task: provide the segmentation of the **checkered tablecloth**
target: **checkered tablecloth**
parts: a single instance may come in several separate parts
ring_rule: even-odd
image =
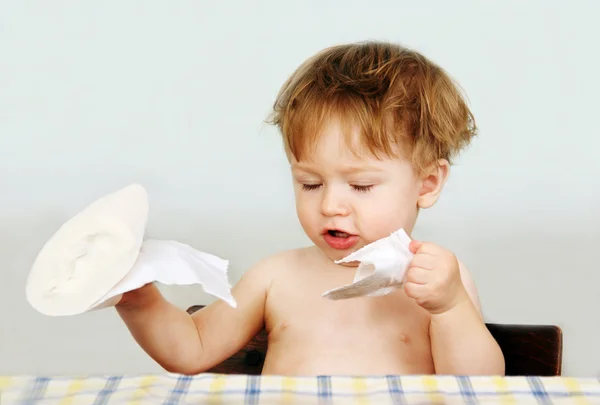
[[[348,377],[286,377],[203,374],[191,377],[174,374],[127,376],[0,376],[0,404],[91,404],[95,405],[106,404],[444,404],[600,404],[600,381],[594,378],[482,377],[418,376]]]

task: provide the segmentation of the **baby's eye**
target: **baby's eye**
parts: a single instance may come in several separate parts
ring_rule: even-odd
[[[322,184],[303,184],[302,186],[303,190],[308,191],[314,190],[318,189],[321,185]]]
[[[367,192],[371,190],[374,186],[375,185],[351,185],[352,188],[357,191],[362,192]]]

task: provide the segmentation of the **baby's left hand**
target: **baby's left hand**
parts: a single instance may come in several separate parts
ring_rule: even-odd
[[[420,242],[413,240],[408,247],[415,256],[407,269],[404,277],[405,281],[404,289],[407,296],[416,300],[417,304],[433,314],[438,314],[446,312],[469,297],[461,279],[458,261],[452,252],[432,243]]]

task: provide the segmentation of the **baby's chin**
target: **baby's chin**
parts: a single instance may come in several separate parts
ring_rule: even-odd
[[[344,258],[359,249],[351,249],[344,251],[340,251],[332,249],[327,246],[325,247],[318,247],[322,254],[333,263]],[[335,263],[338,266],[353,268],[359,267],[360,262],[356,261],[355,262]]]

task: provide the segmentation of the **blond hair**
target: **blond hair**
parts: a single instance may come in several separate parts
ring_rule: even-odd
[[[306,156],[317,144],[323,124],[332,117],[338,118],[347,130],[355,126],[360,129],[360,143],[376,156],[382,153],[393,157],[398,146],[417,169],[422,169],[441,158],[450,161],[476,134],[476,125],[472,114],[454,82],[442,69],[419,53],[395,44],[380,42],[364,42],[330,47],[316,54],[301,65],[283,85],[273,105],[273,111],[268,121],[278,127],[282,135],[286,150],[299,160]],[[345,131],[349,138],[352,131]]]

